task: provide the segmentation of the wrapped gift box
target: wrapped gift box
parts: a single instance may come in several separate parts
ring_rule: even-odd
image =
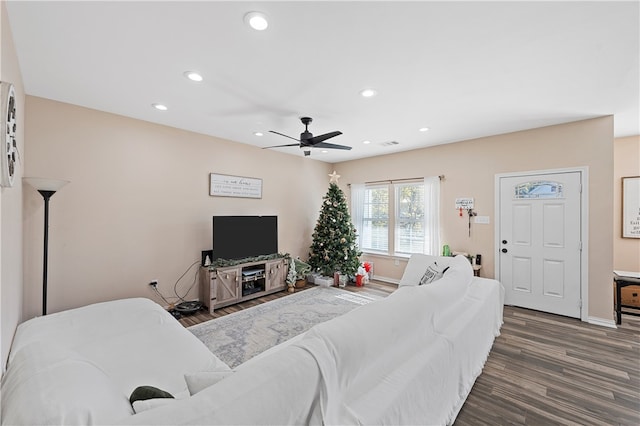
[[[321,286],[333,286],[334,282],[334,278],[333,277],[319,276],[315,278],[315,284]]]

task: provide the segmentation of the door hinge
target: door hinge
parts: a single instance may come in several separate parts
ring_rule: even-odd
[[[583,308],[582,307],[582,300],[580,299],[577,304],[579,309]]]
[[[582,241],[580,241],[579,244],[579,251],[582,251],[583,247]]]

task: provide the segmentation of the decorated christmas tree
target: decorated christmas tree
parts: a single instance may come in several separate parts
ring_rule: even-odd
[[[332,276],[336,271],[348,276],[355,276],[360,265],[359,257],[361,253],[358,249],[356,241],[356,231],[352,223],[343,191],[338,187],[337,182],[338,176],[335,171],[330,176],[330,184],[327,194],[324,196],[319,218],[312,236],[313,240],[310,250],[308,263],[314,270],[326,276]]]

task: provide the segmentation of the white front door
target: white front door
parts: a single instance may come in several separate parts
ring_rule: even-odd
[[[573,317],[581,318],[581,171],[573,172],[499,177],[499,227],[498,234],[499,278],[505,288],[505,304]]]

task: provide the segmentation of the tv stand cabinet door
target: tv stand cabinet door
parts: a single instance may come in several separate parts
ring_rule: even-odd
[[[202,266],[200,272],[200,300],[208,309],[210,314],[213,314],[215,307],[217,303],[216,294],[216,275],[215,271],[212,271],[207,267]]]
[[[266,287],[265,291],[280,290],[284,289],[286,285],[286,279],[288,270],[288,266],[287,260],[283,258],[275,260],[267,261],[266,266]]]
[[[217,302],[216,306],[228,305],[237,302],[240,296],[240,286],[241,268],[233,267],[235,268],[221,268],[216,270],[216,294]]]

